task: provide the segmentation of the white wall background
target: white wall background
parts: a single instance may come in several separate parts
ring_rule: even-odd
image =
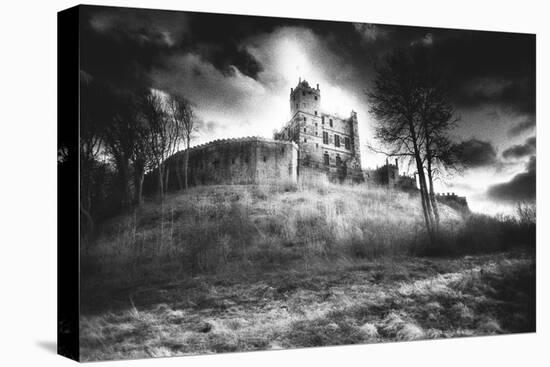
[[[12,1],[2,2],[1,20],[0,67],[1,77],[0,152],[2,170],[0,184],[0,365],[62,365],[74,363],[55,354],[56,324],[56,12],[76,4],[72,1]],[[249,0],[197,0],[187,1],[167,0],[110,1],[92,3],[112,5],[200,11],[299,17],[368,22],[537,33],[537,114],[538,166],[538,211],[539,225],[537,279],[537,334],[356,346],[307,349],[287,351],[243,353],[195,357],[157,359],[104,363],[105,366],[218,366],[290,366],[294,365],[319,366],[363,365],[446,366],[494,365],[503,366],[548,365],[550,339],[548,283],[550,260],[546,247],[548,240],[548,195],[546,190],[549,174],[541,167],[548,167],[548,127],[549,107],[542,102],[549,100],[550,34],[549,10],[543,1],[416,0],[412,1],[362,1],[340,0],[329,5],[319,0],[283,0],[264,2]]]

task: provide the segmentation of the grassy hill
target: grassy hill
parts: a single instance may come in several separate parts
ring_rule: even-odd
[[[168,272],[173,275],[223,271],[250,266],[276,267],[299,263],[307,266],[324,261],[350,261],[357,258],[373,258],[390,254],[407,254],[420,252],[427,243],[424,232],[419,197],[405,193],[380,189],[369,189],[364,186],[347,186],[320,183],[306,186],[285,185],[279,186],[209,186],[192,188],[188,192],[173,194],[167,197],[164,202],[150,201],[141,208],[112,219],[102,225],[98,238],[84,249],[83,264],[84,271],[99,272],[110,278],[114,277],[126,280],[150,278],[153,274],[162,277]],[[441,205],[443,224],[447,230],[456,230],[465,221],[460,214],[447,206]]]
[[[535,223],[528,218],[495,218],[479,215],[462,216],[449,207],[441,205],[442,222],[436,245],[429,246],[423,228],[419,198],[408,194],[364,187],[317,183],[312,185],[252,186],[215,186],[195,188],[168,196],[164,202],[149,201],[140,208],[104,222],[97,236],[81,250],[81,351],[84,360],[128,358],[347,344],[534,331],[535,283],[534,243]]]

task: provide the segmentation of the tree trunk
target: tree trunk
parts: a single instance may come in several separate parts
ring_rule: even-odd
[[[420,150],[418,145],[417,136],[413,120],[409,118],[409,129],[411,136],[415,156],[415,160],[419,177],[421,199],[425,222],[427,231],[429,235],[430,241],[432,245],[434,244],[433,229],[433,221],[430,208],[427,189],[425,176],[423,164],[421,159]]]
[[[439,229],[440,219],[435,193],[433,182],[433,178],[432,169],[430,161],[428,161],[428,169],[429,191],[429,195],[435,218],[436,230],[438,230]]]
[[[432,229],[433,225],[433,221],[431,217],[431,213],[426,185],[425,175],[424,175],[422,162],[419,158],[415,158],[419,176],[420,191],[423,211],[427,230],[430,236],[430,239],[432,239],[433,230]]]
[[[134,204],[139,207],[142,203],[142,194],[143,188],[144,174],[144,170],[141,164],[136,164],[134,168]]]
[[[163,190],[167,193],[169,190],[169,182],[170,170],[170,166],[168,165],[165,170],[165,180],[164,185],[165,183],[165,190]]]
[[[185,152],[184,159],[184,186],[185,190],[188,190],[188,168],[189,154],[190,138],[191,137],[187,136],[186,147],[187,148]]]
[[[435,223],[433,207],[431,202],[429,193],[428,182],[426,178],[426,174],[427,173],[423,172],[422,180],[423,180],[424,191],[425,195],[426,205],[428,212],[432,230],[435,228]]]
[[[163,187],[164,189],[163,180],[163,171],[162,164],[159,164],[158,169],[157,167],[158,184],[159,196],[162,201],[164,198],[164,194]]]
[[[435,228],[437,232],[439,229],[439,225],[440,219],[437,204],[435,198],[433,179],[432,162],[433,158],[432,153],[432,149],[430,137],[430,133],[428,128],[428,124],[425,117],[423,119],[424,132],[425,140],[426,156],[427,166],[427,172],[429,183],[429,192],[428,194],[429,198],[429,202],[433,211],[435,218]]]
[[[127,161],[122,161],[119,170],[119,180],[121,197],[120,200],[122,207],[127,207],[130,201],[129,184],[128,185],[129,179],[129,169]]]
[[[144,174],[142,174],[140,178],[137,190],[138,200],[139,198],[139,204],[137,205],[141,205],[143,198],[143,188],[144,178]]]

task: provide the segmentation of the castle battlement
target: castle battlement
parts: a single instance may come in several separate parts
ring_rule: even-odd
[[[259,136],[245,136],[247,137],[229,138],[221,139],[217,139],[204,143],[190,147],[189,151],[201,150],[202,149],[219,145],[237,143],[256,142],[272,143],[292,145],[293,147],[298,148],[297,144],[293,142],[289,141],[288,142],[276,140]],[[178,156],[184,154],[186,150],[181,150],[177,152],[171,157]]]

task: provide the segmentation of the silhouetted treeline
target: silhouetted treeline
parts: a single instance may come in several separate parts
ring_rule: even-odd
[[[80,76],[80,102],[79,145],[78,150],[68,148],[70,144],[61,141],[59,155],[59,170],[77,161],[79,162],[80,184],[80,205],[81,231],[84,236],[92,234],[98,221],[114,215],[124,209],[141,205],[143,194],[143,184],[146,174],[155,174],[157,183],[155,187],[158,196],[162,201],[167,185],[166,178],[169,174],[164,166],[165,160],[180,149],[189,147],[192,133],[195,128],[193,111],[190,102],[181,96],[172,96],[160,91],[149,88],[137,90],[120,90],[81,71]],[[186,187],[187,173],[185,161],[184,169],[177,173],[179,189]]]

